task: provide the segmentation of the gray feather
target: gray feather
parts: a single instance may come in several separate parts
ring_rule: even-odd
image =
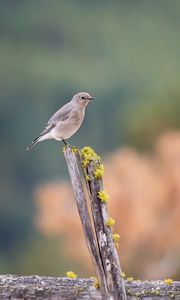
[[[66,104],[58,110],[49,120],[47,124],[53,124],[51,123],[55,124],[60,121],[64,121],[68,119],[70,115],[71,111],[72,112],[73,104],[71,102]]]
[[[46,134],[50,132],[55,126],[55,123],[49,123],[51,124],[47,124],[47,125],[44,129],[40,134],[39,137],[41,137]]]
[[[27,148],[27,150],[31,149],[32,147],[38,143],[40,137],[39,136],[35,138]]]
[[[70,103],[68,103],[66,104],[57,111],[49,120],[46,127],[45,128],[42,132],[41,131],[40,137],[45,135],[51,131],[59,121],[63,121],[62,122],[68,119],[70,115],[70,114],[72,111],[72,103],[70,106]]]

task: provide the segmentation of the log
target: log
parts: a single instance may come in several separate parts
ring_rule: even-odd
[[[49,300],[103,300],[100,290],[95,288],[93,285],[93,279],[73,279],[56,277],[34,276],[5,275],[0,275],[0,299],[4,300],[5,299],[24,299],[29,300],[33,299],[42,300]],[[137,300],[141,299],[150,300],[161,300],[159,299],[167,300],[172,299],[176,300],[180,300],[180,282],[178,281],[174,282],[170,285],[166,284],[162,281],[131,281],[125,280],[124,282],[127,295],[127,300]]]

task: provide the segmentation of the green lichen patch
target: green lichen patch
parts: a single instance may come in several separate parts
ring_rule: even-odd
[[[107,220],[106,225],[111,228],[114,226],[115,222],[115,220],[111,217]]]
[[[125,279],[126,277],[126,276],[125,272],[121,272],[121,274],[120,272],[121,278]]]
[[[116,233],[112,235],[113,241],[117,249],[119,246],[120,235]]]
[[[98,198],[99,198],[101,202],[106,203],[108,203],[109,197],[107,193],[103,190],[102,190],[98,192]]]
[[[91,181],[91,179],[89,175],[86,175],[85,179],[86,177],[86,181]]]
[[[132,277],[127,277],[127,281],[130,282],[131,282],[135,279]]]
[[[92,280],[93,278],[93,286],[97,289],[101,288],[100,287],[100,284],[97,278],[98,277],[91,277]]]
[[[66,276],[69,278],[73,279],[77,278],[77,274],[76,274],[72,271],[68,271],[67,273],[66,271]]]
[[[173,280],[169,278],[168,279],[164,279],[164,283],[166,283],[168,285],[172,285],[173,284]]]
[[[104,173],[104,165],[103,164],[99,164],[96,168],[95,172],[94,170],[94,175],[96,179],[99,179],[103,177]]]
[[[78,150],[78,148],[74,146],[71,147],[71,148],[74,154],[76,154]]]
[[[100,161],[101,158],[100,157],[91,147],[87,146],[83,148],[82,148],[80,153],[81,155],[82,165],[85,169],[88,166],[91,161]]]

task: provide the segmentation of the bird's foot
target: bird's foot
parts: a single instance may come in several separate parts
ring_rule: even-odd
[[[69,147],[73,149],[74,148],[76,148],[70,144],[65,140],[64,139],[62,140],[65,146],[65,148]]]
[[[65,145],[65,147],[72,147],[66,140],[62,139],[62,140]]]
[[[62,140],[65,145],[63,148],[66,149],[68,147],[70,147],[73,151],[75,154],[79,149],[76,147],[71,145],[67,142],[65,141],[67,140]]]

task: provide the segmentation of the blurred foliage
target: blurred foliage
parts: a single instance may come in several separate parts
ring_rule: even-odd
[[[113,235],[118,241],[122,267],[125,273],[136,278],[149,279],[162,279],[168,276],[178,280],[180,269],[179,259],[180,255],[179,235],[180,221],[179,215],[180,207],[180,132],[169,132],[159,137],[154,146],[154,151],[150,154],[143,154],[131,148],[122,148],[107,157],[105,164],[105,188],[109,195],[108,206],[110,212],[110,216],[115,219],[115,224],[113,224]],[[92,271],[92,266],[90,262],[90,257],[85,243],[80,220],[77,215],[76,206],[73,197],[70,184],[60,181],[42,184],[36,188],[35,195],[37,210],[35,221],[36,226],[40,233],[49,238],[56,236],[64,236],[63,246],[66,250],[66,255],[72,258],[77,262],[84,264],[84,269],[87,268]]]
[[[129,144],[134,145],[142,149],[148,149],[152,147],[153,142],[159,135],[163,133],[165,129],[167,130],[180,127],[180,122],[179,118],[180,112],[180,89],[177,91],[175,88],[173,91],[169,91],[169,95],[164,95],[156,99],[157,98],[150,99],[146,102],[142,102],[140,106],[134,105],[133,109],[131,110],[127,108],[123,118],[127,119],[127,117],[129,122],[128,125],[125,121],[124,130],[126,133],[126,140]]]
[[[60,276],[65,277],[68,270],[72,269],[76,270],[83,269],[83,264],[79,261],[77,262],[69,258],[66,254],[66,249],[62,246],[65,244],[62,238],[53,237],[47,238],[35,234],[34,236],[29,239],[29,241],[13,259],[13,268],[15,273],[18,274],[22,273],[30,275],[36,274],[40,275],[49,276]],[[81,276],[87,276],[87,270],[85,267],[83,272],[81,270]]]
[[[0,190],[1,194],[0,203],[0,269],[13,273],[13,265],[12,260],[32,234],[32,218],[35,209],[32,200],[32,189],[40,181],[44,181],[59,177],[66,177],[67,173],[61,149],[61,144],[53,141],[47,141],[40,144],[28,154],[25,149],[27,145],[41,130],[51,115],[75,93],[82,90],[89,92],[96,97],[96,102],[88,106],[85,122],[77,134],[71,139],[71,143],[78,146],[91,145],[100,153],[110,152],[119,146],[126,144],[149,150],[156,135],[167,129],[180,127],[180,121],[179,117],[180,105],[179,97],[180,55],[179,51],[180,43],[179,29],[180,25],[180,1],[158,0],[144,1],[140,0],[102,1],[84,1],[80,0],[58,1],[39,0],[35,1],[21,0],[12,1],[0,0],[0,119],[1,153],[0,157],[1,173]],[[23,263],[20,268],[23,272]]]

